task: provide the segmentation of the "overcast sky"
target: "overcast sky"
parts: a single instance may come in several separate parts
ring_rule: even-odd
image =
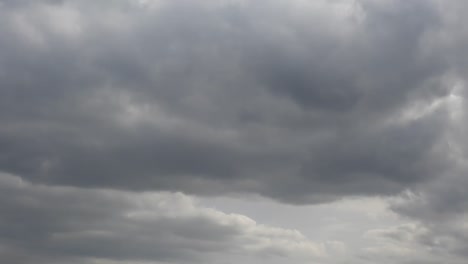
[[[468,93],[466,86],[468,71],[468,1],[459,0],[0,0],[0,262],[11,264],[335,264],[463,264],[468,256]]]

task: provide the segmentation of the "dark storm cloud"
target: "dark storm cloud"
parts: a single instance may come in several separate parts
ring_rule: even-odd
[[[446,155],[452,162],[453,166],[445,170],[438,179],[416,188],[401,200],[393,205],[393,210],[401,215],[417,221],[428,231],[418,237],[418,244],[431,249],[439,255],[445,255],[454,263],[465,263],[468,241],[468,233],[466,227],[468,204],[467,190],[468,186],[467,174],[468,146],[466,142],[467,128],[467,108],[466,77],[467,69],[466,58],[464,50],[467,43],[466,24],[464,20],[464,14],[468,7],[464,1],[447,1],[440,5],[443,14],[442,18],[446,27],[443,31],[439,32],[436,42],[439,47],[444,50],[450,59],[452,74],[456,75],[455,88],[450,99],[450,123],[447,127],[447,132],[444,137],[450,149]]]
[[[2,7],[0,31],[0,108],[0,169],[39,183],[130,189],[178,190],[199,194],[217,194],[229,192],[250,192],[292,202],[321,202],[347,195],[392,194],[436,177],[448,164],[441,138],[444,133],[447,114],[443,101],[451,90],[445,84],[448,67],[444,53],[433,47],[433,37],[442,27],[438,7],[431,1],[394,1],[314,1],[309,3],[300,1],[210,1],[203,3],[188,1],[148,1],[144,3],[121,1],[105,4],[83,1],[45,2]]]

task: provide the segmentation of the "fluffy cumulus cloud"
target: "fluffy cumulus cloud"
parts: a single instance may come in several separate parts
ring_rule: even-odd
[[[390,209],[402,219],[398,226],[371,227],[361,235],[376,245],[363,247],[355,253],[358,262],[401,263],[461,263],[468,247],[467,159],[468,147],[465,138],[468,130],[465,81],[468,65],[465,49],[468,37],[464,15],[468,5],[460,0],[286,0],[215,0],[201,1],[179,0],[147,0],[85,1],[71,0],[0,0],[0,244],[0,260],[9,263],[113,263],[133,261],[139,263],[226,263],[257,261],[275,262],[285,255],[299,262],[339,263],[331,257],[326,247],[344,248],[341,242],[312,242],[298,231],[259,224],[246,216],[225,213],[196,204],[193,197],[262,196],[279,203],[316,205],[356,197],[393,197]]]

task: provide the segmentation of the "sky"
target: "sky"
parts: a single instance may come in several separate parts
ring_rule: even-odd
[[[0,262],[11,264],[306,264],[462,264],[468,256],[468,87],[468,35],[468,2],[459,0],[0,0]]]

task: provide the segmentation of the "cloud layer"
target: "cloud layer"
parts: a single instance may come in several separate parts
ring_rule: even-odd
[[[451,90],[451,81],[445,57],[433,44],[441,23],[437,8],[429,1],[364,1],[360,2],[342,1],[209,1],[202,3],[187,1],[117,1],[106,4],[78,1],[8,2],[3,2],[1,34],[2,78],[2,109],[0,143],[4,151],[0,159],[1,170],[23,176],[32,181],[53,184],[131,189],[175,190],[204,195],[244,192],[257,193],[288,202],[322,202],[348,195],[394,194],[437,176],[447,166],[444,145],[440,143],[447,120],[446,100]]]
[[[378,246],[362,250],[361,261],[385,263],[426,263],[437,256],[445,263],[461,263],[468,247],[467,212],[467,117],[465,81],[468,67],[465,49],[468,37],[464,15],[468,5],[459,0],[357,0],[315,1],[293,0],[217,0],[199,1],[177,0],[122,0],[101,2],[66,0],[20,1],[0,0],[0,249],[0,260],[9,263],[110,263],[122,261],[169,263],[219,263],[226,256],[224,263],[266,260],[271,256],[288,256],[299,262],[327,255],[327,245],[312,242],[298,231],[264,226],[243,215],[231,215],[195,204],[191,195],[206,197],[256,195],[291,204],[319,204],[357,197],[392,197],[391,210],[407,222],[399,226],[368,230],[363,236],[378,241]]]
[[[298,231],[261,225],[246,216],[234,214],[226,214],[216,210],[199,206],[192,198],[180,193],[148,193],[140,194],[107,190],[91,190],[67,187],[52,187],[40,185],[33,185],[16,176],[1,173],[0,180],[2,217],[0,223],[0,253],[2,260],[11,263],[61,263],[75,259],[81,263],[90,263],[94,259],[121,261],[134,261],[190,263],[214,263],[213,258],[219,263],[231,263],[236,260],[251,263],[262,258],[267,259],[275,256],[286,257],[292,260],[316,260],[326,256],[326,244],[315,243],[309,240]]]

